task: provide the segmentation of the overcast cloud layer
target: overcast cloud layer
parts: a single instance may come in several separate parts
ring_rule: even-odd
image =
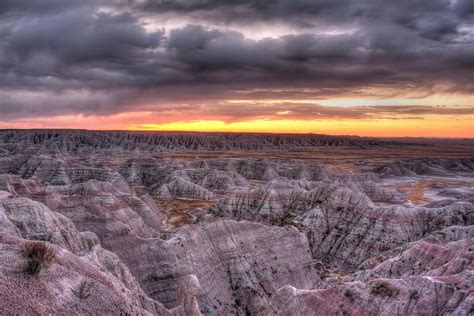
[[[386,98],[411,94],[426,96],[438,92],[474,94],[474,0],[403,0],[391,1],[365,0],[292,0],[230,1],[206,0],[158,1],[123,1],[1,0],[0,8],[0,115],[5,119],[77,114],[92,115],[106,115],[134,111],[153,111],[162,112],[180,105],[197,105],[191,110],[205,115],[222,117],[227,121],[263,117],[277,119],[282,115],[290,115],[295,118],[342,117],[358,118],[389,113],[410,115],[429,114],[472,114],[472,108],[465,104],[463,109],[396,107],[389,110],[370,107],[328,109],[319,105],[289,103],[283,100],[318,100],[341,95],[369,95],[371,91],[390,91]],[[255,101],[237,106],[224,102],[230,99]],[[282,101],[270,107],[258,103],[268,99]]]

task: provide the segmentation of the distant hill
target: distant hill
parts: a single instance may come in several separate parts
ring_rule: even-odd
[[[335,136],[319,134],[277,134],[243,133],[211,133],[189,132],[149,132],[127,131],[99,131],[77,130],[0,130],[0,141],[3,145],[28,146],[34,145],[43,146],[49,149],[58,149],[62,151],[67,151],[86,148],[93,149],[115,149],[149,151],[206,150],[212,151],[237,150],[288,149],[302,147],[318,147],[322,146],[360,148],[368,148],[388,146],[403,146],[419,145],[420,140],[402,139],[389,139],[352,136]]]

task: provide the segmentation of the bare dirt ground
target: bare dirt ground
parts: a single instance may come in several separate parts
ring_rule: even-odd
[[[214,200],[201,200],[181,199],[165,200],[155,199],[156,204],[165,215],[165,223],[169,224],[173,228],[171,229],[176,229],[185,225],[190,225],[194,216],[190,213],[194,211],[201,212],[206,212],[218,201]]]
[[[344,173],[347,172],[364,171],[368,168],[372,168],[401,159],[405,159],[425,157],[448,158],[461,158],[474,156],[474,147],[470,143],[447,140],[435,142],[426,141],[420,141],[419,145],[407,146],[397,146],[369,148],[323,147],[311,147],[282,150],[246,151],[187,151],[155,153],[151,155],[158,158],[169,158],[187,161],[220,158],[248,158],[261,159],[292,160],[308,162],[316,162],[322,164],[332,171]]]
[[[417,179],[406,181],[402,181],[384,186],[388,188],[393,188],[404,195],[407,200],[415,204],[420,205],[433,201],[433,195],[436,195],[440,191],[439,188],[470,188],[474,187],[474,179],[456,179],[434,178],[427,178],[425,179]]]

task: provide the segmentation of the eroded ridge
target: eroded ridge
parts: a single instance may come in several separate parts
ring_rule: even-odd
[[[43,131],[0,131],[0,257],[0,310],[2,314],[93,314],[220,315],[224,314],[279,315],[349,314],[358,315],[468,315],[474,311],[474,206],[474,160],[472,141],[385,140],[317,135],[291,135],[107,132],[47,130]],[[32,273],[25,273],[25,265],[33,263],[24,250],[32,248],[31,243],[39,243],[52,252],[47,262],[36,262]]]

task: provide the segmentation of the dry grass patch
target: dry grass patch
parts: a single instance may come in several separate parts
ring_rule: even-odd
[[[324,165],[329,171],[342,174],[351,173],[358,170],[356,169],[358,169],[356,165],[352,163],[337,163],[333,164],[326,164]]]
[[[415,204],[424,204],[432,201],[432,199],[427,196],[427,192],[435,186],[442,186],[447,188],[452,187],[466,186],[470,186],[472,184],[469,182],[464,180],[452,179],[444,179],[441,178],[437,179],[421,179],[414,182],[399,183],[386,186],[392,188],[393,188],[401,193],[410,201]]]
[[[164,212],[165,218],[166,223],[170,224],[175,229],[183,226],[191,224],[193,217],[190,213],[191,211],[196,210],[204,212],[207,212],[210,208],[214,206],[217,201],[215,200],[196,200],[180,199],[166,200],[156,199],[155,202],[158,207]]]
[[[222,158],[244,158],[263,159],[292,160],[308,162],[317,162],[329,165],[336,163],[349,163],[349,159],[356,163],[362,161],[372,162],[374,165],[382,165],[400,159],[409,159],[422,157],[426,157],[428,150],[431,156],[442,158],[459,158],[470,157],[474,155],[474,150],[470,146],[463,143],[434,141],[436,142],[422,142],[418,145],[410,146],[392,146],[368,148],[331,147],[325,146],[306,147],[294,148],[286,150],[248,150],[216,151],[194,150],[165,152],[155,152],[150,155],[159,158],[168,158],[186,161],[197,161],[205,159]]]
[[[51,263],[55,256],[54,249],[50,246],[43,242],[29,242],[23,247],[22,252],[23,256],[27,259],[27,263],[24,269],[25,274],[32,276],[36,275],[44,268],[48,267],[50,263]]]

